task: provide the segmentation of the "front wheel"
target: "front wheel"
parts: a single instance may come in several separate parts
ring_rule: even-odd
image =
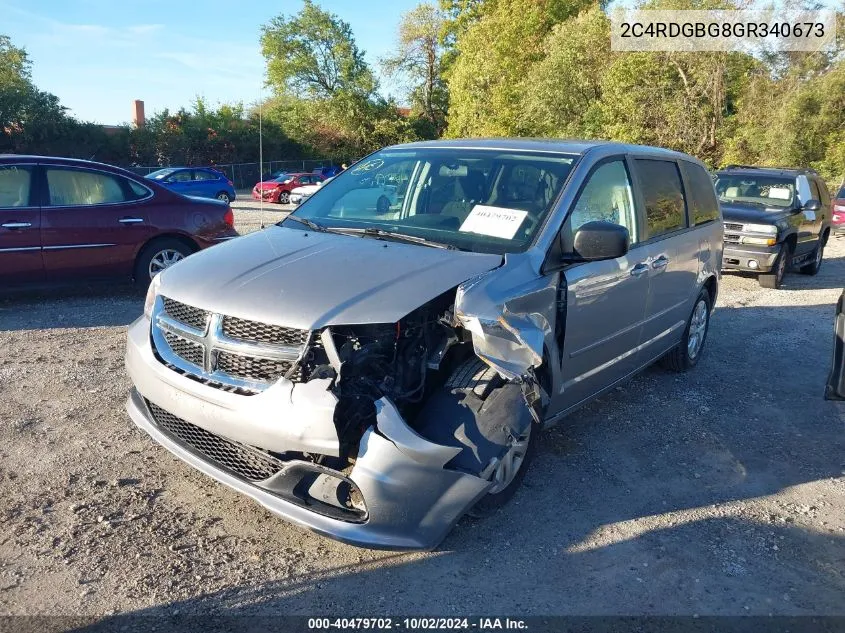
[[[155,275],[175,264],[192,254],[195,250],[180,240],[173,238],[161,238],[152,241],[143,248],[136,261],[134,274],[134,278],[137,285],[146,288]]]
[[[709,327],[709,321],[711,305],[710,293],[706,289],[702,289],[696,300],[681,341],[663,357],[662,364],[668,369],[678,372],[684,372],[694,367],[701,357]]]
[[[784,243],[782,247],[779,255],[775,263],[773,273],[769,274],[759,274],[758,281],[761,287],[769,289],[776,289],[780,288],[786,273],[791,255],[791,250],[788,243]]]
[[[289,192],[284,192],[284,191],[279,194],[279,203],[282,204],[286,205],[290,203],[290,196]]]
[[[820,238],[819,243],[813,254],[813,257],[811,262],[801,267],[800,272],[807,275],[813,276],[817,274],[821,268],[823,257],[824,248],[825,244],[823,238]]]

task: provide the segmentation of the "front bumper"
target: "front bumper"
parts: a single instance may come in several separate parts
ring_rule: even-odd
[[[762,246],[757,247],[745,245],[741,246],[730,243],[724,243],[722,270],[738,270],[756,273],[766,273],[771,271],[780,251],[780,244],[770,247]],[[757,267],[749,264],[756,261]]]
[[[227,393],[196,382],[167,368],[156,359],[150,343],[149,322],[144,316],[129,327],[126,367],[135,386],[126,405],[130,418],[156,441],[188,464],[228,486],[251,497],[278,516],[323,535],[357,546],[388,549],[429,549],[436,546],[459,519],[489,489],[490,483],[472,475],[444,468],[459,450],[430,442],[410,429],[388,400],[377,401],[377,427],[366,430],[361,440],[357,459],[348,477],[360,492],[367,513],[364,522],[332,518],[271,489],[267,482],[250,482],[170,434],[157,423],[148,402],[193,425],[226,439],[278,452],[297,451],[337,455],[337,439],[333,423],[334,401],[323,380],[297,384],[283,380],[260,394],[249,396]]]

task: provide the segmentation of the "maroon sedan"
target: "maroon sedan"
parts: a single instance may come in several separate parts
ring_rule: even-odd
[[[196,251],[237,236],[233,226],[233,212],[227,203],[214,200],[185,197],[128,171],[111,166],[82,160],[15,155],[0,155],[0,287],[40,281],[74,280],[101,277],[131,277],[145,287],[156,273]]]

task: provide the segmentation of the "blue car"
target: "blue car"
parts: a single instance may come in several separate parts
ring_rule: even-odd
[[[214,198],[229,203],[235,200],[236,196],[232,181],[228,180],[224,174],[212,168],[178,167],[170,167],[155,171],[147,175],[146,178],[153,180],[173,191],[188,196]]]

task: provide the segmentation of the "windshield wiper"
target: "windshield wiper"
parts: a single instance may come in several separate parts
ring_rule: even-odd
[[[379,239],[391,239],[408,243],[418,244],[431,247],[452,250],[460,250],[457,246],[430,240],[424,238],[386,230],[373,227],[365,228],[348,228],[336,229],[337,231],[346,233],[378,238]]]
[[[331,230],[327,227],[326,227],[307,218],[299,217],[292,214],[286,217],[282,222],[289,219],[303,224],[312,230],[318,232],[330,232]]]

